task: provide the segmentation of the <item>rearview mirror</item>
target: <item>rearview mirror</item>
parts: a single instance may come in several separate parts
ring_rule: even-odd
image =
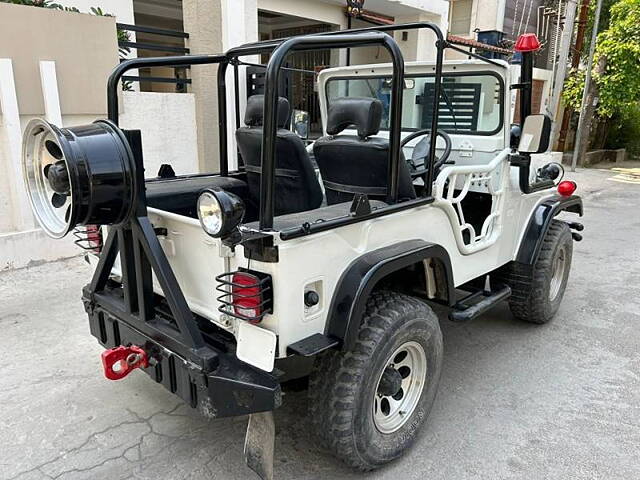
[[[527,116],[526,118],[521,133],[518,150],[522,153],[529,153],[534,154],[546,152],[549,147],[551,128],[551,121],[548,116],[541,114]]]
[[[308,111],[298,110],[293,110],[291,119],[291,123],[292,131],[295,133],[301,138],[306,140],[309,136],[309,132],[310,120]]]

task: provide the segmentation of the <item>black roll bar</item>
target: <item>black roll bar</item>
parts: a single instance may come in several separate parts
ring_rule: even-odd
[[[232,48],[224,54],[175,56],[152,58],[137,58],[125,61],[115,68],[109,78],[107,92],[108,118],[117,125],[119,112],[118,99],[118,85],[124,73],[132,69],[144,67],[218,64],[218,74],[217,78],[220,168],[220,175],[228,176],[226,73],[229,63],[234,66],[236,126],[239,125],[238,73],[237,68],[240,63],[237,59],[242,56],[273,52],[272,58],[267,66],[267,90],[271,99],[266,101],[265,110],[269,106],[272,110],[268,130],[265,118],[265,134],[263,138],[263,172],[261,190],[260,227],[271,228],[273,224],[274,172],[270,171],[275,165],[273,156],[275,148],[275,103],[277,95],[277,78],[286,54],[293,50],[332,48],[345,48],[375,44],[383,45],[390,53],[394,67],[391,114],[389,201],[396,201],[398,192],[398,160],[400,156],[401,113],[404,64],[400,50],[394,40],[386,33],[401,30],[429,29],[436,35],[436,57],[434,91],[429,161],[432,166],[435,161],[437,138],[439,101],[441,90],[444,48],[458,49],[446,41],[440,27],[430,22],[413,22],[408,24],[373,26],[355,29],[324,32],[312,35],[251,43]],[[434,172],[431,167],[426,174],[424,197],[431,197]],[[471,55],[489,63],[496,63],[479,56]],[[267,218],[262,218],[263,212]]]
[[[216,55],[188,55],[159,57],[137,58],[126,60],[121,63],[113,70],[108,79],[107,84],[107,107],[108,119],[118,126],[119,109],[118,96],[118,85],[121,78],[127,71],[137,68],[165,66],[174,67],[194,65],[213,64],[227,61],[227,56],[220,54]]]
[[[354,29],[323,32],[307,36],[263,41],[245,44],[231,49],[226,52],[229,63],[237,63],[237,57],[271,52],[285,43],[298,38],[319,37],[331,37],[358,34],[381,33],[402,30],[429,29],[436,35],[436,56],[434,92],[431,127],[431,138],[429,154],[429,161],[432,166],[435,162],[437,138],[439,101],[441,90],[444,49],[450,46],[446,41],[440,27],[430,22],[411,22],[413,23],[376,26]],[[227,63],[220,63],[218,74],[218,83],[221,172],[228,172],[226,101],[226,84],[225,75],[227,67]],[[426,179],[424,195],[428,197],[432,195],[433,168],[429,168]],[[391,177],[390,188],[392,183],[396,184],[391,190],[390,199],[397,198],[393,196],[393,188],[397,188],[398,179]],[[399,118],[397,126],[391,123],[399,138],[401,127],[401,118]],[[315,47],[313,48],[347,48],[355,45]],[[394,149],[394,144],[390,141],[390,149]],[[235,109],[238,117],[239,107]],[[298,47],[295,49],[304,49],[304,47]],[[397,147],[399,156],[399,141]],[[389,173],[394,172],[390,168]]]
[[[277,127],[278,76],[287,56],[293,50],[305,50],[355,47],[371,45],[381,45],[390,53],[393,65],[391,110],[390,117],[390,135],[389,166],[390,180],[387,194],[392,203],[396,202],[398,195],[398,178],[400,155],[400,143],[401,115],[404,73],[404,61],[398,45],[388,34],[381,32],[368,32],[357,34],[346,34],[327,36],[308,36],[292,38],[282,43],[273,53],[267,67],[265,87],[265,113],[263,131],[261,164],[262,168],[260,196],[260,230],[269,230],[273,228],[275,189],[275,162]]]

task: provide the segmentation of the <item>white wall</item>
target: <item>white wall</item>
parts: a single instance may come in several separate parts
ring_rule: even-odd
[[[342,5],[333,5],[318,1],[282,0],[257,0],[257,5],[258,9],[309,19],[324,23],[328,23],[341,26],[341,28],[346,28],[347,20],[343,12],[347,2],[342,2]]]
[[[114,16],[118,23],[131,24],[135,24],[134,10],[133,5],[133,0],[57,0],[54,2],[67,7],[75,7],[83,13],[91,13],[91,7],[101,8],[104,13]],[[124,55],[127,58],[133,58],[137,57],[137,49],[131,49],[129,53]],[[128,32],[131,41],[136,42],[136,36],[135,32]],[[134,81],[130,88],[135,91],[139,90],[139,84]],[[138,75],[138,69],[127,72],[127,74],[133,76]]]
[[[140,129],[142,133],[142,139],[146,178],[155,177],[161,164],[169,163],[177,174],[198,173],[198,162],[195,105],[195,95],[188,93],[183,94],[151,92],[123,92],[120,119],[120,127],[127,129]]]
[[[67,7],[75,7],[83,13],[90,13],[91,7],[99,7],[105,13],[115,16],[118,22],[121,23],[134,24],[134,19],[133,0],[57,0],[54,2]]]

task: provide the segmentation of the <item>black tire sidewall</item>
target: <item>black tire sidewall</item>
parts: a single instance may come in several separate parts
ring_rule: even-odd
[[[557,311],[563,299],[565,290],[567,286],[572,259],[573,241],[571,237],[571,233],[568,228],[563,228],[553,246],[551,255],[547,262],[543,265],[538,278],[539,283],[538,287],[541,293],[541,299],[535,299],[543,303],[543,315],[545,323],[553,318]],[[558,292],[556,296],[553,300],[549,299],[553,269],[554,260],[557,256],[562,245],[565,247],[565,267],[561,284]],[[536,265],[536,269],[540,268],[540,265]]]
[[[364,461],[374,467],[388,462],[400,456],[413,443],[420,428],[430,412],[437,391],[442,365],[442,337],[436,316],[430,311],[431,315],[422,315],[418,317],[405,317],[395,324],[393,329],[388,331],[384,341],[379,341],[371,357],[371,367],[365,374],[357,393],[355,409],[360,413],[354,420],[354,438],[356,450]],[[419,401],[410,417],[401,428],[390,434],[383,434],[376,427],[373,418],[373,403],[379,378],[391,355],[395,350],[408,341],[415,341],[423,347],[427,360],[427,372],[424,387]]]

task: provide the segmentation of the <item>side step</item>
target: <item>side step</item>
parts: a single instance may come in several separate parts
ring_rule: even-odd
[[[339,343],[337,339],[323,335],[319,333],[317,333],[286,347],[289,354],[295,354],[307,357],[313,356],[326,350],[336,347]]]
[[[458,322],[465,322],[473,319],[479,316],[500,302],[509,298],[511,294],[511,288],[503,284],[497,284],[495,290],[489,291],[479,290],[462,299],[454,306],[454,310],[450,312],[449,317],[451,321]],[[478,299],[481,299],[469,306],[468,302]]]

